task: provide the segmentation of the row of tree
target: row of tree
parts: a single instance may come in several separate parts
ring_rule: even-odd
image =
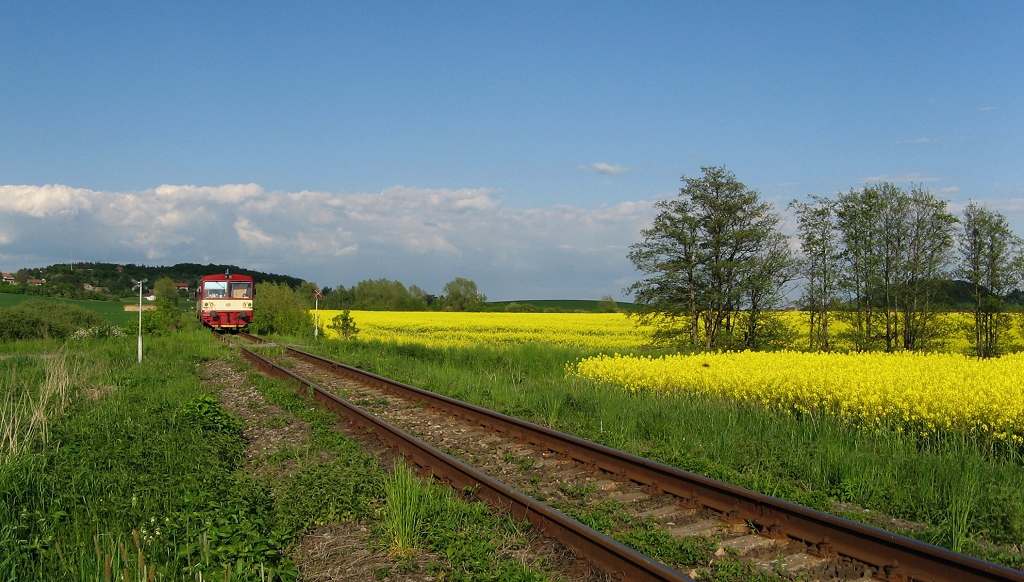
[[[948,203],[919,186],[907,190],[890,183],[875,184],[833,196],[816,196],[790,204],[798,225],[794,245],[780,231],[781,218],[760,196],[723,167],[706,167],[698,177],[685,177],[678,198],[658,202],[659,215],[631,250],[630,258],[645,277],[629,288],[644,307],[640,319],[657,324],[660,337],[703,349],[762,348],[792,340],[773,310],[781,306],[791,283],[802,282],[801,308],[808,313],[810,350],[830,350],[833,346],[832,322],[839,318],[851,323],[853,345],[859,350],[924,350],[944,331],[938,325],[939,293],[948,288],[951,276],[962,280],[971,288],[972,332],[976,354],[990,356],[999,353],[1001,336],[1008,327],[1007,300],[1024,273],[1020,238],[1014,234],[1005,216],[972,202],[957,219],[950,211]]]
[[[474,311],[483,309],[487,298],[472,279],[458,277],[446,284],[441,295],[433,295],[414,285],[407,286],[400,281],[384,279],[370,279],[361,281],[348,288],[341,286],[333,288],[324,288],[321,307],[329,309],[386,310],[429,310]]]
[[[799,264],[805,283],[801,306],[809,313],[809,348],[830,350],[832,339],[830,324],[834,313],[852,323],[854,345],[860,350],[885,349],[926,350],[946,331],[939,324],[936,296],[946,279],[956,277],[971,287],[973,319],[971,330],[975,353],[986,358],[1000,353],[1001,337],[1010,326],[1006,298],[1016,289],[1024,269],[1020,238],[1013,232],[1006,217],[974,202],[967,205],[959,219],[950,212],[947,202],[918,186],[907,191],[889,183],[868,186],[831,197],[817,197],[790,205],[796,212],[802,259]]]

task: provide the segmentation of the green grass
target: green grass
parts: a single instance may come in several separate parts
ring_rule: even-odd
[[[74,305],[96,312],[111,323],[122,325],[137,322],[137,313],[124,311],[124,303],[116,301],[86,300],[77,300],[31,295],[0,293],[0,308],[7,307],[12,307],[29,300],[37,300]]]
[[[194,371],[195,364],[218,353],[207,334],[196,332],[152,340],[145,365],[134,365],[132,342],[111,340],[77,343],[69,357],[80,372],[74,390],[78,397],[62,419],[51,426],[49,444],[39,441],[33,449],[0,465],[0,576],[6,579],[110,579],[112,571],[136,579],[153,570],[163,578],[183,579],[262,569],[274,578],[289,578],[291,568],[283,552],[286,540],[275,532],[268,514],[268,490],[237,470],[244,446],[237,422],[225,414],[202,389]],[[19,358],[0,363],[10,369],[5,372],[32,383],[32,375]],[[95,400],[82,397],[84,391],[105,388],[104,396]],[[47,366],[36,358],[30,366]]]
[[[316,344],[315,351],[380,374],[553,427],[627,451],[748,488],[824,510],[834,510],[840,501],[920,524],[921,528],[904,532],[926,540],[1020,567],[1024,565],[1020,550],[1010,549],[1024,538],[1024,462],[1021,451],[996,448],[954,434],[924,441],[890,432],[866,432],[825,417],[807,416],[800,418],[727,401],[662,394],[632,394],[615,387],[566,376],[564,366],[587,353],[576,350],[545,345],[437,349],[355,341]],[[851,510],[848,517],[867,519],[861,510]]]
[[[267,400],[310,425],[309,443],[283,449],[253,467],[244,454],[243,423],[219,406],[217,392],[198,378],[197,365],[216,358],[234,359],[240,368],[249,368],[207,332],[194,329],[149,339],[145,364],[134,364],[134,342],[129,338],[68,342],[66,359],[45,358],[27,348],[58,349],[56,342],[23,342],[0,361],[0,410],[27,403],[28,418],[44,392],[62,378],[71,378],[64,402],[54,396],[45,401],[46,430],[22,431],[19,448],[0,454],[0,579],[9,580],[238,580],[294,580],[299,573],[288,552],[306,530],[320,524],[364,521],[372,526],[371,545],[388,546],[383,508],[394,504],[386,488],[387,475],[358,444],[337,431],[337,418],[296,395],[292,386],[250,373],[249,380]],[[407,482],[425,501],[417,527],[409,529],[408,547],[433,554],[432,571],[448,580],[542,580],[546,576],[509,555],[526,544],[520,526],[478,504],[461,501],[436,484],[416,479]],[[263,473],[257,469],[288,464],[293,471]]]
[[[310,424],[313,437],[308,449],[298,453],[298,458],[319,459],[323,450],[335,455],[334,461],[308,463],[295,477],[272,484],[279,507],[279,519],[291,530],[301,530],[318,524],[359,519],[372,524],[377,541],[384,549],[400,550],[394,555],[400,568],[404,559],[419,551],[431,552],[437,559],[426,567],[444,580],[538,581],[546,579],[543,561],[525,566],[518,557],[528,550],[525,526],[493,512],[485,504],[461,500],[446,486],[417,478],[401,463],[391,476],[381,469],[374,458],[361,451],[358,444],[337,431],[337,417],[296,395],[292,385],[250,373],[249,378],[267,399]],[[282,461],[296,455],[281,455]]]

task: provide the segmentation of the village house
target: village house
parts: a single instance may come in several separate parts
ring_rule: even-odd
[[[7,272],[2,272],[2,282],[5,284],[12,285],[16,284],[15,274]]]
[[[177,291],[187,293],[189,292],[190,288],[189,284],[186,282],[176,282],[175,285]]]
[[[39,279],[31,278],[27,280],[27,282],[29,286],[41,286],[46,284],[46,279],[44,278]]]
[[[99,293],[104,293],[107,291],[106,288],[97,286],[87,283],[83,284],[83,290],[88,291]]]

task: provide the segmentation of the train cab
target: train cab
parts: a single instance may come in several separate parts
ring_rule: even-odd
[[[200,280],[197,296],[197,315],[203,325],[216,330],[236,331],[246,329],[253,319],[254,281],[251,276],[226,273],[222,274],[203,276]]]

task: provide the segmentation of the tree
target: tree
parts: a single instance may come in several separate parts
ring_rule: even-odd
[[[284,335],[306,336],[312,333],[313,322],[304,298],[300,296],[299,292],[283,283],[260,283],[256,285],[254,319],[251,325],[254,332],[260,334],[270,334],[274,333]]]
[[[298,295],[303,301],[308,308],[313,308],[315,305],[315,294],[319,288],[316,284],[308,281],[304,281],[298,286],[297,291]]]
[[[927,349],[935,334],[934,326],[937,310],[934,300],[942,281],[946,279],[954,241],[954,233],[957,221],[948,211],[946,203],[920,187],[916,187],[910,192],[909,207],[907,215],[907,244],[902,256],[901,283],[903,318],[903,348],[910,350]]]
[[[805,282],[801,303],[809,318],[809,330],[808,349],[829,351],[831,347],[830,324],[830,311],[834,306],[836,300],[838,265],[840,252],[835,222],[835,202],[827,198],[814,196],[810,202],[793,201],[790,206],[795,211],[797,219],[797,229],[803,259],[798,262],[798,270]]]
[[[970,283],[974,296],[974,318],[972,329],[976,355],[980,357],[991,357],[999,355],[1001,334],[1009,327],[1009,319],[1005,311],[1005,299],[1020,279],[1020,239],[1013,233],[1005,216],[971,201],[964,211],[959,243],[960,257],[958,274]]]
[[[777,319],[773,310],[780,306],[783,299],[782,289],[797,276],[797,263],[789,247],[786,237],[777,231],[768,234],[744,283],[745,295],[744,313],[745,325],[743,340],[743,345],[750,349],[761,349],[767,347],[773,338],[767,332],[770,327],[780,331],[784,327]]]
[[[690,345],[707,349],[719,349],[733,333],[737,314],[746,307],[748,316],[765,308],[763,301],[778,294],[780,280],[773,276],[767,276],[761,264],[768,255],[781,252],[778,243],[778,218],[769,205],[724,167],[704,167],[700,177],[683,177],[678,198],[657,203],[658,213],[651,227],[643,231],[642,240],[631,246],[630,258],[645,277],[628,288],[642,306],[639,316],[642,322],[662,324],[656,335],[674,341],[683,336]],[[748,345],[757,341],[757,315],[752,320],[755,332],[743,340]]]
[[[600,301],[599,306],[600,311],[610,313],[615,313],[620,311],[616,301],[612,296],[608,295],[602,297]]]
[[[354,338],[358,334],[359,330],[354,319],[348,309],[344,309],[342,313],[334,317],[328,327],[337,333],[341,338],[346,340]]]
[[[880,230],[881,216],[878,190],[872,187],[866,187],[859,191],[852,190],[839,196],[836,202],[836,222],[842,244],[842,265],[839,283],[852,310],[849,314],[853,328],[852,337],[855,348],[860,351],[874,349],[877,335],[876,307],[879,302],[877,296],[880,285],[882,234]]]
[[[415,295],[400,281],[381,278],[359,281],[351,290],[352,299],[351,306],[358,309],[379,310],[421,310],[426,308],[425,294],[421,295]]]
[[[152,333],[159,333],[167,331],[176,331],[184,327],[183,314],[178,308],[178,292],[174,281],[165,276],[158,279],[153,285],[153,292],[156,297],[156,310],[149,317],[144,319],[148,331]]]
[[[445,309],[455,311],[467,311],[480,309],[486,300],[486,296],[478,289],[477,285],[473,280],[462,277],[458,277],[445,285],[443,292],[442,303]]]
[[[885,349],[889,352],[893,351],[895,341],[899,334],[899,311],[900,297],[899,290],[901,281],[904,253],[907,245],[910,202],[908,195],[900,188],[890,183],[883,183],[876,186],[877,194],[878,212],[880,219],[878,227],[882,243],[880,257],[881,272],[879,277],[881,285],[880,295],[883,302],[885,330],[884,335]]]
[[[157,280],[153,286],[153,292],[157,299],[158,304],[163,303],[171,305],[177,305],[178,299],[178,294],[176,284],[171,278],[164,276]]]
[[[334,288],[325,287],[322,291],[325,298],[321,301],[321,307],[325,309],[341,309],[351,307],[353,303],[353,292],[340,284],[338,287]]]

